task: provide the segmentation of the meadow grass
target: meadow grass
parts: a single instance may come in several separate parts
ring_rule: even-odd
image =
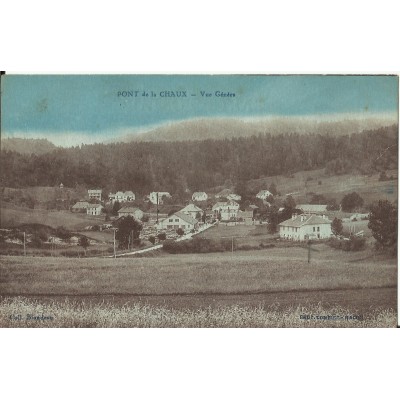
[[[397,319],[396,312],[391,309],[371,311],[354,319],[344,319],[355,316],[347,308],[335,307],[327,310],[322,308],[319,304],[306,307],[292,307],[283,311],[272,307],[265,309],[258,307],[254,308],[234,306],[193,310],[177,310],[140,304],[117,306],[110,303],[104,303],[96,305],[67,301],[46,303],[21,297],[14,298],[3,298],[0,302],[0,327],[61,328],[84,327],[103,328],[233,328],[303,327],[315,328],[348,327],[360,328],[369,327],[396,327]],[[322,319],[307,320],[300,317],[306,315],[318,316]],[[328,316],[336,316],[335,320],[327,320]]]
[[[0,295],[72,295],[139,294],[152,295],[208,293],[252,293],[278,291],[342,289],[392,287],[397,285],[397,264],[375,263],[371,259],[353,263],[344,258],[340,261],[341,252],[316,253],[310,264],[307,263],[307,253],[301,248],[289,248],[236,253],[233,257],[230,253],[169,255],[151,258],[141,258],[109,259],[99,258],[73,259],[50,257],[22,257],[0,256]],[[332,254],[333,258],[327,257]]]

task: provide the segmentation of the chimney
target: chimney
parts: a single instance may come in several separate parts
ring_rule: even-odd
[[[324,213],[322,217],[324,219],[326,219],[326,215]]]
[[[297,216],[296,212],[295,214],[294,212],[292,215],[292,220],[295,220]]]

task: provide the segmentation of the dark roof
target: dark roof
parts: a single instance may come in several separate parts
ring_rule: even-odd
[[[322,216],[312,215],[299,215],[294,218],[291,218],[287,220],[280,223],[279,226],[298,227],[300,227],[306,225],[330,224],[332,223],[329,219],[321,217]],[[303,216],[303,221],[302,219]]]
[[[118,213],[122,212],[125,213],[133,213],[137,211],[142,211],[139,208],[135,207],[122,207],[119,211],[118,209]]]
[[[311,204],[299,204],[301,205],[297,205],[296,208],[300,209],[304,212],[323,212],[327,210],[327,205]]]

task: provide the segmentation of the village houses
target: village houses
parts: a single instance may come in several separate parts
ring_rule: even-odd
[[[151,203],[155,205],[158,204],[160,205],[163,204],[163,197],[167,197],[169,198],[171,197],[170,193],[166,192],[151,192],[149,196],[149,199]]]
[[[121,192],[123,191],[118,191],[114,194],[115,193],[110,193],[109,196],[109,201],[113,203],[114,203],[117,201],[121,203],[122,202],[134,201],[135,199],[135,194],[131,191]]]
[[[297,241],[325,239],[329,238],[332,234],[331,227],[331,222],[325,215],[321,216],[306,214],[296,215],[298,214],[293,214],[292,218],[280,223],[279,226],[279,232],[280,238]]]
[[[206,201],[208,199],[208,195],[204,192],[194,192],[192,196],[192,200],[195,201]]]
[[[198,225],[198,221],[192,217],[180,211],[175,213],[160,221],[158,225],[158,229],[172,229],[176,230],[180,228],[185,231],[197,229]]]
[[[220,216],[220,220],[224,221],[228,221],[234,219],[236,219],[239,208],[239,204],[233,201],[229,201],[225,202],[217,202],[212,208],[214,218],[218,219]]]
[[[200,214],[200,217],[203,213],[203,210],[195,205],[193,204],[189,204],[182,209],[180,211],[188,215],[189,215],[195,219],[197,218],[198,214]]]
[[[135,219],[139,221],[143,218],[144,214],[144,212],[138,208],[134,207],[122,207],[118,212],[118,217],[122,217],[131,216]]]
[[[90,215],[101,215],[103,208],[103,206],[99,204],[89,204],[86,210],[87,214]]]
[[[93,199],[97,199],[95,200],[101,201],[102,199],[102,190],[100,189],[89,189],[88,191],[88,195],[90,200]]]

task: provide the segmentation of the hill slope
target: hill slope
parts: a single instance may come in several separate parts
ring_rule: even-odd
[[[333,117],[321,117],[320,119],[304,117],[273,117],[250,120],[244,120],[236,118],[213,118],[193,119],[182,121],[167,123],[153,129],[147,131],[125,135],[111,140],[109,142],[154,141],[180,141],[214,139],[223,139],[237,137],[249,137],[255,135],[268,133],[275,135],[289,133],[310,134],[344,134],[359,133],[365,130],[381,128],[395,124],[396,120],[389,116],[387,117],[374,117],[366,118],[354,117],[338,120]]]
[[[41,155],[52,151],[56,149],[57,147],[47,139],[38,139],[16,138],[1,138],[1,149],[8,151],[14,151],[23,154],[34,154]]]

